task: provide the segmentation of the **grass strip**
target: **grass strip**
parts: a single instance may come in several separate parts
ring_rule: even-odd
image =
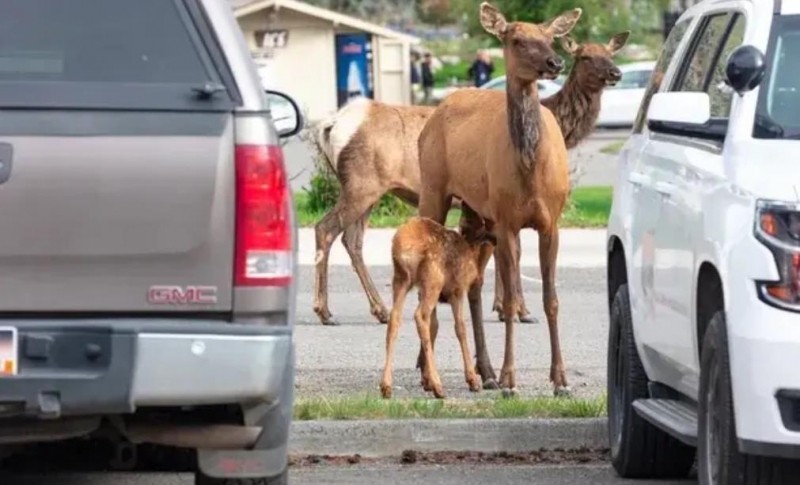
[[[419,398],[397,399],[386,400],[377,395],[363,395],[322,398],[296,398],[294,410],[294,419],[299,421],[318,420],[366,420],[389,419],[468,419],[487,418],[498,419],[521,418],[593,418],[606,416],[606,398],[583,399],[575,398],[535,397],[530,398],[524,397],[505,398],[499,395],[474,399],[447,399],[443,400]]]
[[[609,186],[591,186],[589,187],[579,187],[574,190],[571,196],[570,202],[560,221],[560,228],[602,228],[607,226],[613,195],[613,189]],[[313,227],[325,215],[321,212],[307,210],[307,194],[300,192],[295,195],[298,221],[301,227]],[[370,218],[370,227],[379,228],[395,228],[400,226],[408,219],[408,215],[382,215],[373,213]],[[461,214],[459,210],[455,209],[448,214],[447,227],[456,227]]]

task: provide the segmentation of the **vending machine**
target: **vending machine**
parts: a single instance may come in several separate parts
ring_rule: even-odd
[[[374,98],[374,91],[372,69],[373,58],[372,41],[370,34],[337,34],[336,39],[337,89],[338,106],[341,107],[354,97],[361,97]]]

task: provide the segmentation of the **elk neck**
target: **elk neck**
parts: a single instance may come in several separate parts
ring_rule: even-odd
[[[536,151],[540,136],[541,110],[537,85],[535,81],[523,81],[513,76],[509,76],[507,87],[507,109],[509,134],[514,147],[518,151],[524,165],[528,168],[532,168],[534,164]]]
[[[592,133],[601,108],[601,97],[604,86],[598,82],[592,82],[588,76],[581,75],[580,67],[576,66],[572,71],[561,90],[554,95],[542,101],[542,104],[552,111],[564,137],[566,148],[571,150]]]

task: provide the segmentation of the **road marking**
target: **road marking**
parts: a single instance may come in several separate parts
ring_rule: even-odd
[[[522,280],[535,283],[542,284],[543,284],[543,281],[539,279],[527,276],[523,274],[522,273],[521,278]]]

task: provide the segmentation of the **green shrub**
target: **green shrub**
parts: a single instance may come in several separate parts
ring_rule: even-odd
[[[341,188],[338,180],[325,164],[319,162],[319,158],[316,164],[315,171],[310,181],[309,188],[304,189],[307,195],[303,201],[304,206],[302,209],[308,212],[320,214],[326,213],[332,209],[338,200]],[[371,212],[376,216],[393,217],[410,217],[416,213],[416,209],[392,194],[385,194]]]

